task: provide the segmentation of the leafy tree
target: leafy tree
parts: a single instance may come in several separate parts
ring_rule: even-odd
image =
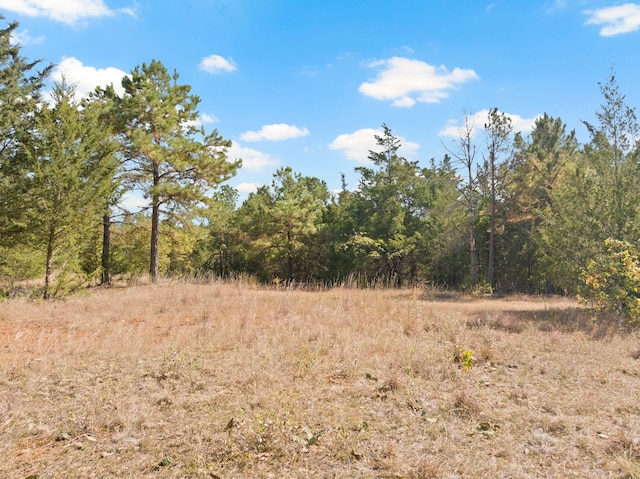
[[[640,321],[640,261],[637,248],[628,242],[609,239],[605,241],[606,253],[599,258],[590,260],[585,271],[582,276],[584,282],[580,289],[579,298],[585,303],[592,303],[596,311],[607,311],[623,315],[631,321],[636,323]]]
[[[158,273],[160,225],[162,215],[168,215],[180,222],[190,221],[190,217],[202,204],[207,202],[209,191],[234,175],[241,161],[228,162],[226,153],[232,142],[222,138],[216,130],[206,136],[203,128],[197,126],[199,97],[190,93],[192,87],[179,84],[177,71],[170,75],[164,65],[154,59],[149,65],[145,63],[135,68],[122,82],[125,92],[120,104],[124,130],[123,152],[127,161],[126,178],[131,185],[141,190],[151,202],[151,224],[149,273],[152,281],[157,281]]]
[[[113,178],[117,164],[114,155],[117,146],[93,109],[81,110],[74,100],[74,88],[63,83],[55,85],[52,94],[53,103],[51,108],[44,106],[35,112],[34,136],[21,136],[21,151],[28,169],[28,230],[36,250],[41,248],[45,253],[45,279],[43,295],[45,299],[51,297],[53,273],[57,270],[59,285],[71,273],[78,272],[79,258],[83,242],[95,227],[103,211],[103,200],[113,183]]]

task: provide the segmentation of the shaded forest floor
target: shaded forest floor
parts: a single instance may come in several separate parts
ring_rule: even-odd
[[[266,290],[243,284],[166,284],[95,291],[84,297],[49,303],[9,300],[0,304],[0,477],[7,478],[344,478],[640,478],[640,345],[637,332],[594,322],[574,301],[560,298],[513,297],[498,299],[477,299],[454,295],[443,297],[420,290],[370,290],[338,289],[316,292]]]

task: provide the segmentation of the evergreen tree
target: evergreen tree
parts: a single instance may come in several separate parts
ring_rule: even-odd
[[[347,247],[352,234],[357,230],[357,221],[353,213],[356,209],[355,204],[356,198],[353,192],[348,190],[344,174],[342,174],[342,188],[340,192],[332,197],[325,211],[323,222],[324,226],[320,232],[320,242],[326,246],[326,273],[324,280],[338,282],[349,280],[353,280],[354,273],[359,273],[356,256],[353,250]]]
[[[530,137],[526,138],[517,132],[514,141],[514,152],[510,166],[510,180],[506,183],[505,200],[505,229],[503,243],[504,252],[502,259],[503,283],[513,291],[548,293],[553,291],[551,279],[554,270],[561,267],[547,253],[551,245],[547,245],[548,228],[554,221],[556,214],[552,198],[557,195],[566,178],[565,174],[575,163],[579,146],[574,131],[567,133],[566,126],[560,118],[552,118],[546,113],[536,120]]]
[[[398,155],[400,141],[387,126],[383,124],[383,134],[375,137],[381,152],[370,151],[369,157],[375,168],[363,167],[355,168],[361,175],[358,191],[354,192],[350,206],[354,229],[347,245],[360,260],[360,268],[367,276],[378,279],[383,279],[389,284],[402,284],[416,281],[421,262],[416,254],[428,235],[428,225],[431,203],[430,187],[427,174],[416,162],[412,162]]]
[[[148,235],[150,227],[150,218],[142,212],[124,215],[121,221],[114,222],[111,228],[110,269],[112,275],[122,277],[131,282],[148,273],[149,259],[149,242]]]
[[[27,211],[24,198],[28,177],[28,170],[19,154],[19,145],[18,138],[32,133],[34,120],[33,113],[42,102],[41,95],[43,84],[51,71],[52,65],[44,66],[40,69],[41,61],[29,61],[21,55],[21,46],[12,44],[12,35],[18,26],[14,21],[0,31],[0,106],[0,183],[0,275],[12,278],[29,277],[33,271],[33,257],[23,239],[27,226]]]
[[[173,216],[175,221],[191,221],[190,217],[202,203],[208,201],[208,192],[234,175],[241,161],[228,162],[226,153],[232,142],[222,138],[216,130],[206,136],[203,128],[197,126],[199,97],[190,93],[192,87],[178,84],[178,73],[170,75],[165,67],[155,60],[137,67],[122,82],[125,92],[120,104],[124,130],[124,155],[126,159],[126,179],[130,184],[144,193],[151,203],[151,227],[149,272],[151,280],[156,282],[159,272],[159,250],[160,222],[163,214]]]
[[[466,207],[459,200],[460,194],[458,188],[459,178],[449,156],[445,155],[442,161],[438,163],[432,160],[429,168],[424,170],[429,186],[431,201],[430,213],[428,221],[428,229],[429,233],[426,237],[419,255],[425,269],[425,278],[434,284],[447,287],[460,287],[466,279],[465,274],[468,269],[468,223]]]
[[[264,279],[276,277],[288,281],[299,280],[304,281],[318,277],[317,264],[312,260],[311,247],[318,232],[329,197],[329,193],[325,182],[313,177],[307,177],[293,172],[291,167],[279,169],[275,174],[271,185],[261,187],[244,202],[238,213],[238,226],[245,236],[248,258],[255,262]]]
[[[640,174],[638,163],[638,126],[634,109],[628,106],[616,83],[613,73],[606,84],[599,84],[605,102],[596,113],[597,125],[585,123],[591,135],[591,140],[567,167],[560,187],[554,189],[550,197],[553,213],[545,218],[543,233],[546,256],[545,260],[553,276],[553,281],[567,291],[575,292],[580,282],[581,273],[590,261],[598,259],[606,253],[605,240],[627,241],[633,243],[640,237]]]
[[[104,200],[112,186],[117,163],[114,155],[117,145],[112,141],[112,137],[92,109],[81,110],[74,100],[74,89],[63,83],[54,85],[51,107],[44,106],[35,112],[33,136],[21,136],[21,149],[28,171],[28,181],[26,203],[28,210],[28,234],[33,248],[44,252],[44,299],[52,296],[53,274],[58,273],[57,283],[61,285],[71,274],[79,272],[79,260],[84,242],[95,228],[103,211]]]
[[[486,280],[489,287],[494,288],[494,265],[497,205],[498,201],[499,191],[502,187],[504,182],[504,174],[500,174],[499,169],[505,172],[506,168],[500,168],[501,164],[501,156],[509,150],[509,140],[512,130],[511,119],[504,114],[499,112],[497,108],[494,108],[489,111],[487,122],[484,126],[487,146],[484,168],[487,176],[489,187],[490,220],[489,243],[487,274]]]
[[[595,114],[599,124],[593,125],[588,122],[584,122],[591,136],[591,142],[585,148],[585,159],[596,175],[602,192],[600,207],[603,214],[600,219],[601,226],[608,237],[620,240],[636,240],[640,235],[640,181],[638,160],[639,130],[635,109],[628,106],[625,101],[625,97],[619,90],[614,72],[612,71],[608,83],[599,85],[605,102]]]
[[[124,167],[124,160],[119,152],[118,168],[113,179],[113,186],[104,199],[104,210],[102,218],[102,235],[100,259],[100,281],[103,286],[111,283],[111,228],[115,209],[121,209],[119,203],[126,191],[127,186],[123,181]],[[123,119],[119,106],[121,100],[117,97],[113,84],[105,87],[97,87],[82,103],[83,108],[95,110],[101,121],[112,134],[115,141],[122,142],[124,130]]]
[[[198,271],[205,272],[211,272],[221,278],[225,278],[238,269],[236,254],[237,246],[239,242],[237,229],[234,223],[237,211],[238,193],[234,188],[228,185],[223,185],[213,195],[208,209],[205,213],[207,235],[200,240],[192,253],[192,259]]]

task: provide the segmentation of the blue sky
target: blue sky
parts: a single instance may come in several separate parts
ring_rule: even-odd
[[[580,120],[595,122],[595,113],[602,101],[597,82],[606,82],[613,65],[620,87],[631,106],[640,105],[640,3],[596,0],[81,0],[0,0],[0,14],[20,23],[15,40],[22,45],[25,57],[55,63],[54,80],[63,73],[82,93],[109,83],[119,84],[122,76],[140,64],[156,59],[180,74],[180,82],[190,84],[200,99],[201,120],[208,131],[214,128],[235,143],[229,156],[243,158],[244,166],[230,183],[245,194],[270,181],[277,168],[290,165],[297,172],[325,180],[330,189],[339,189],[343,172],[350,187],[357,186],[356,166],[366,164],[368,151],[375,148],[374,132],[385,122],[402,141],[401,154],[426,166],[431,158],[442,159],[466,113],[478,115],[477,125],[482,126],[488,109],[495,107],[511,116],[516,131],[528,132],[537,116],[545,113],[562,119],[584,143],[588,138]],[[480,133],[475,137],[480,147],[484,141]]]

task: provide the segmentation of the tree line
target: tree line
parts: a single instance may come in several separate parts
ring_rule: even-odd
[[[367,166],[356,167],[359,183],[350,189],[343,178],[341,191],[332,194],[323,180],[280,167],[271,180],[240,203],[238,192],[225,183],[241,166],[241,160],[230,161],[226,155],[231,144],[216,131],[207,134],[198,121],[199,98],[158,60],[137,66],[122,81],[122,95],[110,84],[78,100],[74,87],[63,80],[46,93],[44,87],[52,66],[25,59],[10,38],[18,24],[12,23],[0,32],[0,276],[6,288],[36,279],[45,298],[61,295],[79,286],[149,275],[153,282],[161,276],[205,275],[227,278],[246,274],[266,283],[379,283],[390,286],[431,284],[447,288],[477,289],[489,292],[578,293],[595,266],[609,254],[611,239],[633,245],[640,235],[640,186],[637,117],[618,88],[614,72],[600,88],[604,101],[595,114],[596,124],[585,122],[590,141],[582,145],[559,117],[540,116],[528,136],[513,130],[509,116],[494,107],[481,125],[473,125],[474,116],[466,113],[456,139],[446,146],[442,159],[431,159],[427,167],[399,155],[400,141],[385,124]],[[134,190],[148,201],[148,206],[133,212],[123,208],[123,197]]]

